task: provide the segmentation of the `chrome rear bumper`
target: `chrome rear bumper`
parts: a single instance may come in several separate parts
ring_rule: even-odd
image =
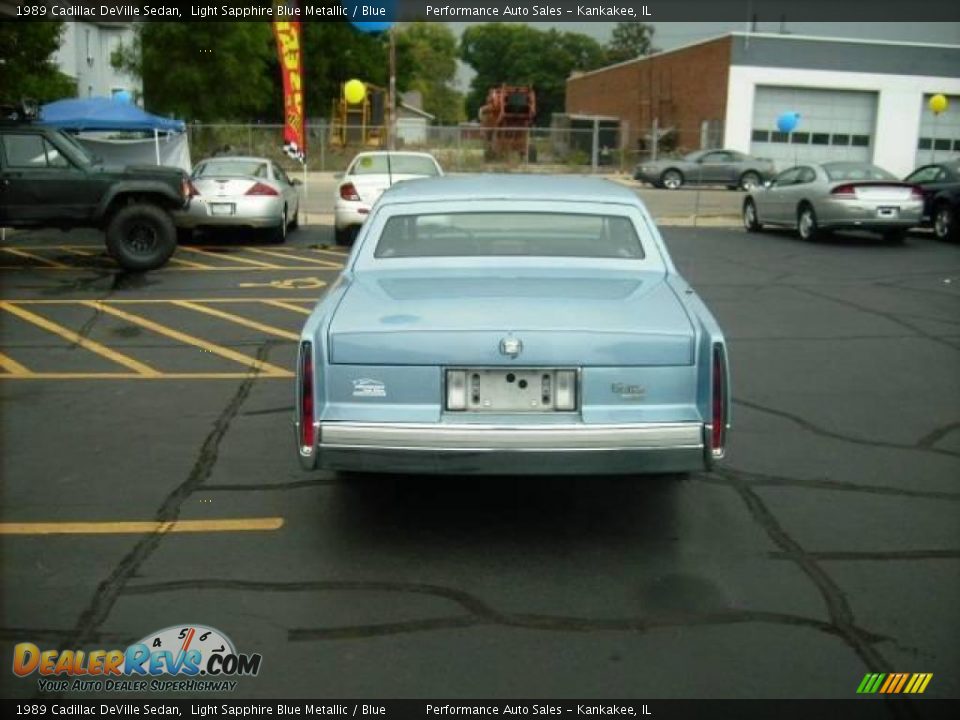
[[[461,423],[427,424],[330,422],[316,424],[318,444],[315,448],[299,448],[299,456],[303,467],[372,472],[471,474],[613,474],[648,472],[676,472],[700,470],[707,466],[703,423],[670,423],[622,425],[490,425]]]

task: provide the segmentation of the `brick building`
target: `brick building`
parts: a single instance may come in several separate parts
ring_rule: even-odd
[[[960,153],[960,46],[841,39],[755,33],[732,33],[593,71],[571,75],[567,82],[565,111],[570,114],[603,115],[620,118],[625,130],[624,148],[646,155],[656,125],[661,148],[689,151],[709,147],[724,147],[775,159],[782,166],[800,160],[845,159],[871,161],[899,174],[935,157],[938,161]],[[778,133],[775,119],[783,112],[798,112],[801,120],[793,133]],[[950,110],[935,118],[926,105],[931,95],[941,93],[949,96]]]

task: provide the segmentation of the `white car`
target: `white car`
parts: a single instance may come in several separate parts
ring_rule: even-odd
[[[433,156],[427,153],[405,152],[384,152],[361,152],[353,160],[337,186],[334,199],[335,241],[337,245],[349,245],[359,228],[367,218],[374,203],[387,188],[398,182],[410,179],[443,176],[443,171]]]

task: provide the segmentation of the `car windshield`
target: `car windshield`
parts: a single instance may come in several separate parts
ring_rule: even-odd
[[[267,176],[267,165],[264,161],[245,159],[224,159],[209,161],[199,166],[195,172],[195,177],[206,176],[253,176],[262,178]]]
[[[427,157],[412,155],[390,155],[388,164],[388,156],[384,154],[362,156],[357,159],[351,171],[353,175],[386,174],[404,174],[428,176],[435,176],[439,174],[433,160]]]
[[[683,160],[690,162],[695,162],[699,159],[705,154],[704,151],[695,151],[690,153],[689,153],[683,157]]]
[[[898,181],[897,177],[883,169],[876,166],[864,163],[856,163],[838,162],[836,163],[827,163],[823,165],[829,179],[833,181],[874,180],[889,181]]]
[[[529,256],[640,259],[644,257],[643,247],[630,219],[622,216],[564,213],[477,212],[471,213],[407,215],[391,217],[386,223],[374,254],[379,258]]]

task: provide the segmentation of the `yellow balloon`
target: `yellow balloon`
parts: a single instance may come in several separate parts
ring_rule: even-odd
[[[947,98],[942,94],[938,94],[931,97],[928,104],[931,111],[936,114],[939,114],[946,111],[949,104]]]
[[[353,79],[345,83],[344,88],[344,97],[349,104],[358,104],[363,102],[366,96],[366,86],[361,80]]]

